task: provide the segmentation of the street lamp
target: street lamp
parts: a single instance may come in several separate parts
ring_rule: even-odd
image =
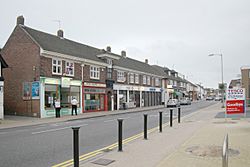
[[[223,75],[223,55],[221,54],[210,54],[207,56],[220,56],[221,58],[221,70],[222,84],[222,89],[223,87],[222,92],[222,108],[224,108],[224,88]]]

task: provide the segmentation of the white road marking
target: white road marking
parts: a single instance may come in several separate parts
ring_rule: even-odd
[[[104,123],[113,122],[114,121],[118,121],[115,119],[111,120],[105,120]]]
[[[32,132],[32,135],[44,133],[51,132],[55,132],[56,131],[72,128],[70,127],[64,127],[62,128],[52,129],[41,131],[36,132]],[[82,126],[86,126],[89,124],[83,124],[81,125],[76,125],[74,126],[84,127]]]

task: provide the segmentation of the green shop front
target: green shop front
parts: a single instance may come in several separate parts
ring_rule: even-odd
[[[61,113],[60,111],[61,116],[66,115],[71,115],[71,102],[72,98],[76,98],[78,102],[77,111],[80,114],[82,110],[81,105],[82,107],[82,102],[81,98],[82,96],[81,85],[82,85],[80,80],[74,80],[71,78],[65,77],[57,78],[53,78],[41,77],[40,80],[40,90],[41,94],[40,103],[40,117],[43,118],[51,117],[55,117],[55,110],[53,104],[53,103],[56,99],[60,99],[61,109]]]

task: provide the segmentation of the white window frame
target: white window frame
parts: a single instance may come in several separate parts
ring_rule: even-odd
[[[74,62],[72,61],[65,61],[65,72],[66,76],[74,76]],[[73,64],[72,69],[72,74],[68,74],[67,71],[68,67],[69,68],[71,67],[66,64],[69,63],[69,64],[72,63]]]
[[[147,85],[150,85],[151,84],[150,77],[151,76],[147,76]]]
[[[173,85],[173,80],[169,80],[169,85]]]
[[[129,75],[129,83],[134,83],[134,75],[135,74],[131,73]]]
[[[62,75],[62,61],[63,60],[59,59],[52,58],[52,74],[57,75]],[[56,72],[54,72],[53,68],[54,70],[54,65],[56,68]],[[59,66],[60,68],[60,72],[58,72]],[[56,64],[54,64],[54,61],[56,61]],[[58,62],[60,62],[60,66],[59,63]]]
[[[143,84],[146,85],[147,83],[147,76],[145,75],[143,75]]]
[[[159,86],[159,81],[160,83],[159,79],[160,78],[155,78],[155,86]]]
[[[137,84],[139,84],[139,74],[135,74],[135,78],[134,76],[135,82]]]
[[[117,71],[117,81],[120,82],[125,82],[125,75],[124,71]]]
[[[100,79],[100,67],[94,66],[90,66],[90,78],[93,79]]]

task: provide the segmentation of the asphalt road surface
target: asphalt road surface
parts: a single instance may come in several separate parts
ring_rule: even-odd
[[[159,111],[163,111],[163,123],[169,122],[169,108],[163,108],[165,109],[160,109],[142,112],[122,114],[122,115],[107,116],[94,118],[63,122],[30,126],[5,129],[0,130],[0,159],[1,167],[43,167],[52,166],[67,160],[72,159],[73,156],[72,131],[71,127],[76,126],[80,126],[79,136],[80,148],[80,155],[94,151],[117,142],[117,135],[118,118],[123,118],[123,139],[127,138],[142,132],[143,130],[143,114],[148,114],[148,129],[158,126],[159,115]],[[189,114],[216,103],[212,101],[199,101],[187,106],[182,106],[182,116]],[[174,109],[174,117],[177,113],[177,109]]]

